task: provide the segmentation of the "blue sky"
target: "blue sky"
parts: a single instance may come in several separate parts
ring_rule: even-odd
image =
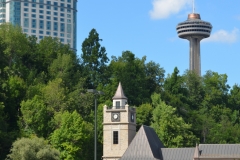
[[[77,54],[81,55],[81,45],[85,38],[87,38],[89,33],[92,28],[96,29],[102,40],[101,45],[106,47],[109,59],[112,55],[117,56],[121,56],[122,52],[128,50],[134,53],[136,57],[141,58],[147,55],[147,61],[153,61],[160,64],[166,71],[166,75],[172,73],[176,65],[182,75],[185,70],[189,68],[189,41],[178,38],[176,30],[176,26],[178,23],[186,20],[188,14],[192,12],[192,0],[78,0],[77,30]],[[201,70],[203,75],[209,70],[228,75],[228,84],[232,87],[235,83],[240,85],[240,0],[195,0],[195,12],[200,14],[202,20],[210,22],[213,27],[211,37],[201,42]]]

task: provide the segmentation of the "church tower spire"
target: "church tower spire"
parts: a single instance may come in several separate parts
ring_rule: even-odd
[[[112,97],[113,101],[113,109],[117,109],[124,108],[124,107],[127,103],[127,97],[126,97],[122,88],[121,82],[119,82],[119,84],[115,94],[113,98]]]

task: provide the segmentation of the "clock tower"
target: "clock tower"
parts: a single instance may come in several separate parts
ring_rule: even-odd
[[[131,107],[127,104],[127,97],[126,97],[122,88],[121,83],[119,83],[117,90],[113,98],[113,106],[109,107],[105,105],[104,107],[103,114],[103,160],[116,160],[120,159],[126,150],[133,139],[136,133],[136,113],[135,108]]]

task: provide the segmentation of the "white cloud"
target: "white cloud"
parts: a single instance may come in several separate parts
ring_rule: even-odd
[[[229,43],[233,43],[237,41],[239,34],[239,29],[235,28],[230,32],[229,32],[225,30],[220,30],[212,34],[211,35],[210,37],[203,40],[205,42],[214,42]]]
[[[168,18],[171,14],[175,14],[179,12],[185,7],[189,5],[190,5],[192,0],[153,0],[152,5],[153,3],[153,8],[149,13],[152,19],[159,19]]]

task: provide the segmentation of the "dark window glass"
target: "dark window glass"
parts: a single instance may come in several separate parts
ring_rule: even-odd
[[[120,105],[120,101],[116,101],[116,106],[119,107]]]
[[[118,131],[113,131],[113,144],[118,144]]]

